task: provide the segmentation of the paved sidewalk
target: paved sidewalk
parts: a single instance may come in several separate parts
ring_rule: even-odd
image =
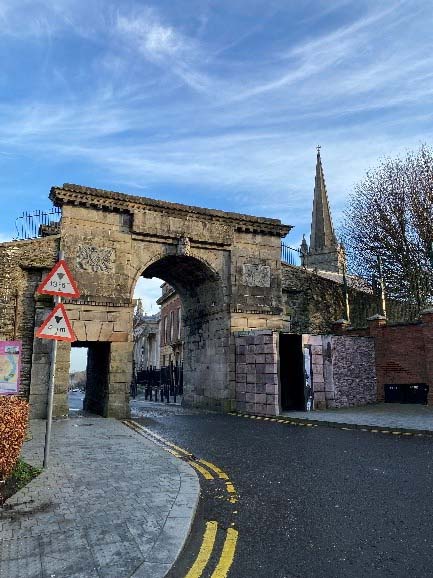
[[[199,483],[196,473],[188,465],[115,420],[98,418],[84,418],[54,421],[53,425],[50,467],[0,508],[0,578],[148,578],[158,578],[166,574],[180,552],[190,528],[199,497]],[[23,458],[30,463],[40,466],[42,462],[45,421],[32,421],[33,440],[24,443]]]
[[[415,404],[378,403],[364,406],[338,409],[318,410],[310,412],[301,412],[297,411],[285,412],[281,415],[294,419],[325,423],[331,425],[335,424],[342,425],[355,425],[361,427],[365,426],[413,432],[433,432],[433,407]]]

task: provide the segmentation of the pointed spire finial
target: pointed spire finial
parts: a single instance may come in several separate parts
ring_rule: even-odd
[[[333,225],[331,215],[327,194],[326,186],[320,151],[322,145],[316,145],[317,157],[311,230],[310,241],[310,245],[304,261],[308,261],[307,267],[311,269],[315,268],[328,271],[341,272],[342,264],[345,258],[344,251],[338,244]],[[308,244],[301,242],[303,247]]]
[[[325,181],[320,152],[321,146],[317,144],[317,157],[315,183],[312,222],[310,242],[310,252],[315,253],[321,253],[325,249],[334,249],[337,243],[332,222],[327,194]]]

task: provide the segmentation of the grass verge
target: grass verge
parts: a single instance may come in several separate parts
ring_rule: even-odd
[[[0,505],[4,504],[6,500],[25,486],[32,480],[41,473],[42,469],[40,468],[34,467],[19,459],[11,475],[5,480],[0,482]]]

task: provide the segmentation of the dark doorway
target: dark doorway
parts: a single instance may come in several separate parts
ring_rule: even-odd
[[[281,393],[281,407],[282,411],[297,410],[305,410],[305,401],[304,388],[305,384],[304,367],[304,360],[302,346],[302,335],[290,334],[281,333],[279,337],[280,375]]]
[[[107,417],[108,402],[109,380],[110,343],[100,342],[88,343],[87,375],[86,384],[86,392],[83,405],[84,411]]]
[[[92,413],[106,417],[108,405],[109,377],[110,349],[110,343],[104,342],[74,342],[73,347],[87,348],[87,357],[84,398],[82,408],[84,412]]]

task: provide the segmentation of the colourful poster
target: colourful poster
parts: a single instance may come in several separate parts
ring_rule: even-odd
[[[19,384],[21,364],[21,341],[0,341],[0,395],[9,395],[18,394],[19,390]]]

